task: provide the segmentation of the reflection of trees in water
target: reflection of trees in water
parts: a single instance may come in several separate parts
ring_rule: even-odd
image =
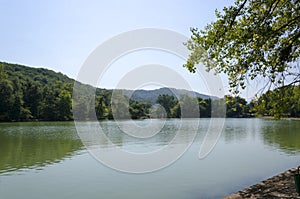
[[[76,134],[75,128],[72,123],[66,123],[21,123],[1,124],[0,133],[0,173],[5,173],[7,172],[25,168],[33,168],[42,167],[52,163],[61,161],[62,159],[72,155],[75,152],[81,149],[82,145]]]
[[[255,139],[261,139],[265,145],[267,145],[283,151],[288,154],[300,153],[300,121],[275,120],[251,119],[233,119],[231,118],[226,120],[224,128],[222,135],[226,143],[232,143],[241,141],[247,139],[252,139],[249,137],[253,137]]]
[[[132,136],[123,131],[120,127],[124,127],[127,125],[131,125],[146,126],[151,120],[145,120],[134,120],[135,124],[131,124],[129,120],[118,121],[118,124],[112,121],[100,122],[101,127],[106,137],[98,143],[103,147],[109,147],[111,146],[109,142],[104,141],[108,139],[115,145],[122,148],[127,151],[135,153],[141,153],[152,152],[153,150],[157,150],[171,143],[174,144],[185,144],[190,142],[194,138],[195,124],[198,124],[199,119],[185,119],[182,121],[179,119],[169,119],[165,120],[153,119],[153,122],[162,127],[158,129],[152,128],[156,130],[153,135],[150,131],[151,136],[145,138]],[[175,143],[174,141],[175,135],[179,136]],[[143,135],[149,135],[143,131],[144,134],[140,133]]]
[[[123,130],[119,128],[119,124],[121,126],[128,124],[129,125],[133,125],[128,121],[130,120],[118,121],[119,123],[118,125],[117,123],[110,121],[100,123],[102,129],[105,134],[110,141],[114,144],[121,147],[124,145],[132,144],[137,143],[165,143],[163,144],[170,142],[174,137],[178,128],[177,124],[181,121],[180,120],[172,119],[173,120],[168,120],[165,124],[164,120],[156,120],[153,122],[160,122],[164,123],[163,128],[158,131],[155,135],[149,138],[144,138],[134,137],[129,135],[125,132],[121,131]],[[147,125],[147,123],[151,120],[136,120],[136,125]],[[104,145],[107,143],[102,143],[100,144]]]
[[[252,140],[261,140],[266,145],[274,147],[288,154],[300,153],[300,121],[283,121],[267,120],[252,118],[230,118],[225,121],[224,130],[221,135],[225,142],[229,144],[243,141],[247,139]],[[120,147],[124,146],[125,147],[132,144],[154,144],[159,146],[169,144],[179,129],[180,120],[172,119],[166,121],[162,130],[152,137],[144,139],[132,137],[121,131],[114,122],[103,122],[101,125],[104,131],[107,132],[106,136],[115,144]],[[189,130],[197,120],[195,119],[183,119],[181,128],[184,132],[180,137],[180,142],[184,143],[190,140]],[[207,131],[209,125],[210,119],[201,119],[199,129],[201,140]],[[147,120],[137,121],[144,124]],[[104,145],[107,143],[101,143]]]
[[[231,119],[226,119],[223,132],[222,135],[224,138],[226,143],[230,143],[247,139],[250,137],[255,137],[255,134],[260,131],[260,129],[261,121],[257,119],[241,118],[229,118]]]
[[[44,123],[20,123],[0,124],[0,174],[15,170],[26,168],[33,168],[42,167],[60,161],[65,158],[70,156],[82,148],[81,142],[77,136],[73,122],[58,122]],[[253,137],[256,139],[261,139],[265,144],[281,150],[288,154],[300,153],[300,121],[281,121],[254,119],[227,119],[225,125],[225,131],[223,131],[222,136],[227,143],[232,143]],[[162,130],[152,137],[144,139],[135,138],[121,131],[116,123],[112,121],[100,122],[101,127],[107,133],[106,136],[116,145],[120,147],[134,146],[138,145],[142,147],[149,145],[153,145],[159,148],[171,142],[180,126],[180,120],[166,120]],[[190,141],[189,129],[196,120],[190,119],[182,120],[183,124],[182,129],[185,132],[181,134],[178,144],[184,143]],[[199,132],[204,135],[207,129],[209,123],[209,119],[201,120]],[[137,123],[145,124],[148,120],[138,120]],[[99,143],[104,147],[109,147],[109,143]]]
[[[275,147],[279,149],[288,154],[291,154],[300,153],[300,121],[288,121],[284,120],[276,121],[271,120],[269,121],[266,120],[265,124],[262,128],[262,136],[264,140],[264,143],[273,147]]]

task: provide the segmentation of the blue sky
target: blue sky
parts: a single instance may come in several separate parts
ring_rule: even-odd
[[[81,66],[91,52],[103,42],[110,38],[123,32],[141,28],[160,28],[172,30],[180,33],[188,37],[190,36],[190,27],[194,27],[203,28],[207,23],[212,22],[215,18],[214,13],[215,9],[221,10],[225,6],[232,4],[233,0],[213,0],[209,1],[197,0],[133,0],[123,1],[119,0],[101,1],[91,0],[84,1],[75,0],[71,1],[63,0],[41,1],[30,1],[0,0],[0,12],[1,34],[0,41],[1,45],[0,52],[0,60],[14,63],[18,63],[30,66],[47,68],[61,72],[75,79]],[[194,81],[195,90],[202,92],[201,88],[197,89],[196,83]],[[249,98],[248,90],[243,96]],[[112,87],[108,81],[106,87]],[[184,62],[177,62],[180,65]],[[123,67],[125,72],[127,67]],[[191,79],[195,78],[192,74]]]

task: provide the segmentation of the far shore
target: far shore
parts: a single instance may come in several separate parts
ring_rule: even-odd
[[[284,117],[280,118],[280,120],[300,120],[300,118],[296,117]],[[272,116],[259,116],[261,117],[257,117],[255,118],[267,119],[271,119],[275,120],[276,119]]]
[[[74,120],[73,119],[67,120],[44,120],[34,119],[30,120],[31,119],[27,120],[23,120],[19,121],[15,120],[11,121],[0,121],[0,123],[8,123],[29,122],[74,122]],[[251,118],[268,119],[273,120],[277,120],[272,116],[259,116],[257,117],[250,117]],[[293,117],[283,117],[278,120],[295,120],[300,121],[300,116],[299,118]],[[133,120],[137,120],[154,119],[185,119],[183,118],[141,118],[139,119],[131,119]],[[75,120],[78,121],[109,121],[114,119],[100,119],[98,120]],[[249,118],[249,117],[242,117],[240,118],[236,118],[238,119]],[[207,119],[210,117],[202,117],[204,118],[199,118],[202,119]],[[225,117],[228,118],[235,118],[237,117]],[[187,117],[186,119],[188,119]]]

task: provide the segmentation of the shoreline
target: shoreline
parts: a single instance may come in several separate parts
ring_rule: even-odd
[[[294,167],[294,168],[288,170],[284,172],[265,180],[258,183],[242,190],[232,194],[224,198],[225,199],[229,199],[256,198],[287,198],[300,199],[300,196],[296,191],[294,180],[294,172],[295,174],[298,167]]]
[[[282,117],[279,119],[278,120],[300,120],[300,118],[298,117]],[[273,116],[264,116],[260,117],[255,117],[253,118],[267,119],[276,120]]]
[[[24,120],[18,121],[14,120],[10,121],[0,121],[0,125],[2,123],[19,123],[36,122],[72,122],[76,121],[73,119],[65,120],[45,120],[33,119],[31,120]],[[300,121],[300,117],[289,117],[283,118],[283,117],[278,120],[285,120]],[[265,116],[261,117],[247,117],[250,118],[266,119],[271,120],[276,120],[274,117],[270,116]],[[98,119],[100,120],[75,120],[77,121],[111,121],[115,119]],[[139,119],[129,119],[132,120],[137,120],[154,119],[163,119],[161,118],[141,118]],[[238,119],[248,119],[246,118],[240,118],[230,117],[226,117],[225,119],[229,118]],[[204,117],[202,118],[197,118],[200,119],[212,119],[209,117]],[[181,118],[163,118],[166,119],[183,119]],[[193,118],[182,118],[185,119],[195,119]]]

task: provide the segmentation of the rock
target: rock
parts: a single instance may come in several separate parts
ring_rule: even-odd
[[[224,198],[226,199],[230,199],[251,198],[287,198],[300,199],[300,197],[296,191],[294,181],[294,173],[296,172],[297,168],[298,167],[296,167],[278,175],[263,181],[257,184],[238,192],[231,195],[227,197]]]

